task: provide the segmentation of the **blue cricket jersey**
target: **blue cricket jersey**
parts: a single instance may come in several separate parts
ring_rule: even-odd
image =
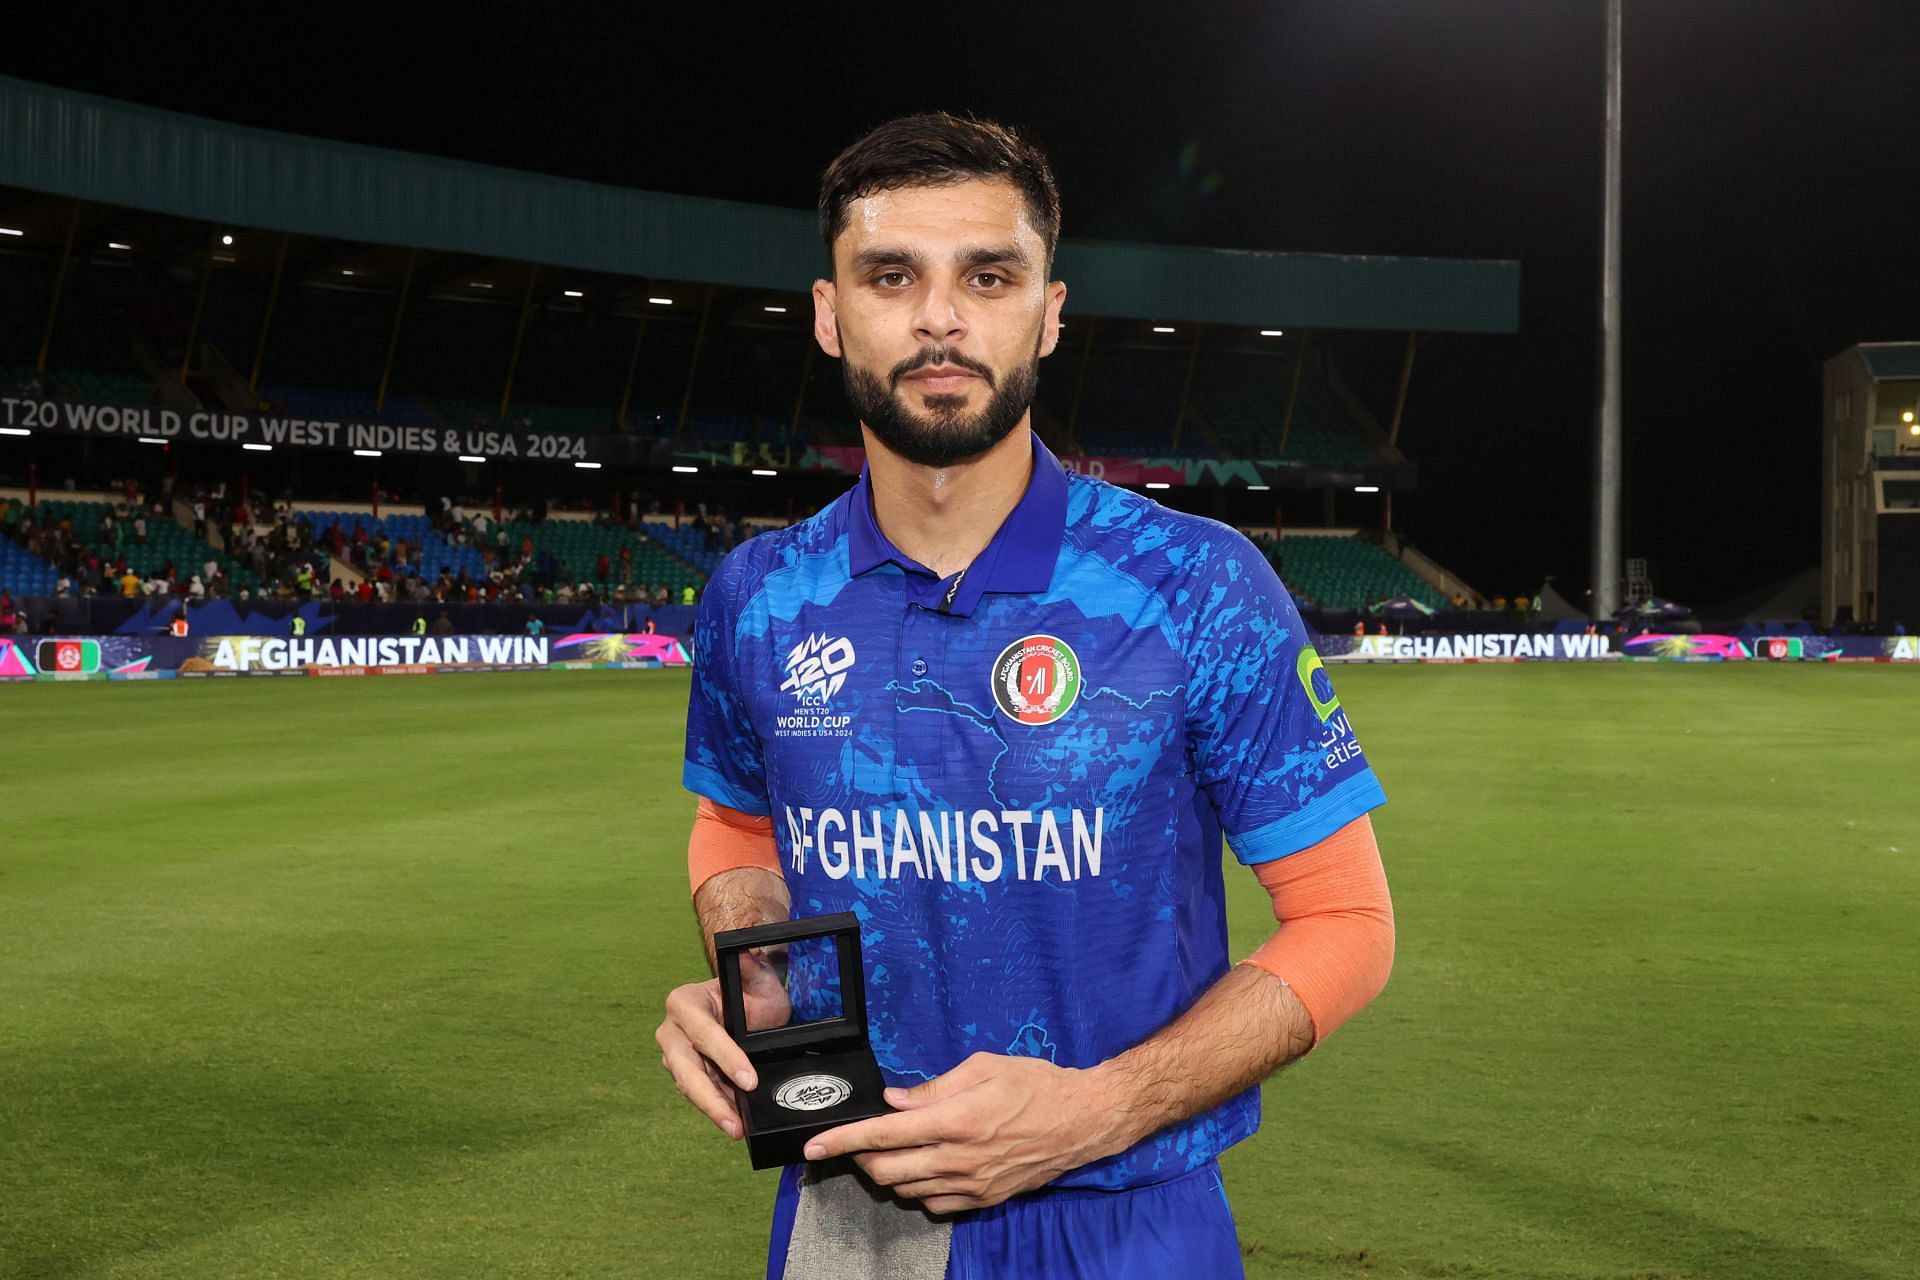
[[[1236,530],[1065,470],[1035,435],[1033,476],[1021,501],[967,571],[942,579],[891,546],[873,519],[868,476],[812,519],[744,542],[717,569],[699,605],[684,770],[686,788],[748,814],[771,815],[796,918],[851,910],[861,921],[872,1046],[889,1083],[912,1086],[950,1069],[975,1051],[1043,1057],[1065,1067],[1091,1067],[1146,1039],[1184,1011],[1229,968],[1221,857],[1223,833],[1242,863],[1261,863],[1307,848],[1385,800],[1284,586],[1258,549]],[[1166,1180],[1203,1163],[1258,1128],[1259,1092],[1256,1088],[1064,1177],[1055,1185],[1118,1189]]]

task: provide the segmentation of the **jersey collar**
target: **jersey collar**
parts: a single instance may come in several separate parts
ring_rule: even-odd
[[[1048,589],[1064,538],[1068,482],[1064,467],[1032,431],[1033,471],[1026,491],[982,552],[963,573],[942,579],[894,546],[879,529],[873,514],[869,467],[863,465],[859,480],[848,496],[849,573],[857,577],[891,562],[908,575],[909,598],[925,607],[960,616],[971,616],[985,592],[1034,593]]]

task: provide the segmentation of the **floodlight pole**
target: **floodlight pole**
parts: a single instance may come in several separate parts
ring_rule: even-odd
[[[1594,521],[1591,572],[1590,616],[1596,621],[1610,618],[1619,606],[1621,571],[1621,503],[1622,469],[1620,323],[1621,190],[1621,45],[1623,0],[1608,0],[1605,99],[1603,225],[1600,303],[1600,345],[1594,488]]]

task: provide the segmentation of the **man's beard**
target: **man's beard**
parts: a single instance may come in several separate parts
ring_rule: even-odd
[[[890,370],[886,381],[848,360],[843,360],[843,377],[848,398],[859,418],[888,449],[910,462],[929,467],[943,467],[981,455],[1005,438],[1028,412],[1037,387],[1038,342],[1032,359],[1009,372],[1000,384],[988,366],[954,352],[927,347]],[[929,365],[954,365],[979,376],[991,390],[987,404],[972,416],[965,416],[963,395],[913,393],[924,396],[925,413],[908,408],[895,390],[906,373]]]

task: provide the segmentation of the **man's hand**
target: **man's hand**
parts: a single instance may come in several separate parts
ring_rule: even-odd
[[[719,981],[714,979],[677,988],[667,996],[665,1018],[656,1033],[663,1064],[681,1093],[732,1139],[743,1135],[743,1126],[727,1081],[752,1090],[758,1079],[749,1059],[724,1029]],[[787,995],[772,967],[744,951],[741,955],[744,1011],[749,1029],[757,1030],[786,1025],[792,1015]]]
[[[824,1132],[808,1143],[805,1154],[812,1161],[850,1153],[869,1178],[937,1214],[985,1208],[1049,1182],[1063,1173],[1125,1147],[1111,1140],[1109,1117],[1090,1072],[1060,1067],[1040,1059],[976,1053],[947,1073],[912,1089],[888,1089],[885,1098],[897,1114],[861,1121]]]
[[[676,987],[666,1000],[666,1016],[656,1032],[664,1066],[680,1092],[730,1138],[739,1139],[744,1129],[727,1081],[731,1080],[744,1089],[754,1088],[758,1078],[748,1058],[727,1033],[721,1020],[722,1007],[718,979]]]
[[[656,1033],[663,1064],[681,1093],[729,1137],[737,1139],[745,1133],[728,1082],[750,1090],[758,1081],[750,1061],[724,1030],[718,979],[677,987],[666,999],[666,1016]],[[693,898],[710,969],[714,962],[713,937],[717,932],[787,919],[789,899],[781,874],[756,866],[740,866],[714,874],[701,883]],[[743,1003],[749,1029],[785,1025],[791,1013],[783,986],[755,965],[743,966]]]

